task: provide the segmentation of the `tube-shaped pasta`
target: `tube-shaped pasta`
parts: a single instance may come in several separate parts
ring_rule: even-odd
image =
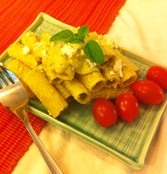
[[[38,65],[36,58],[31,53],[30,55],[30,51],[29,47],[23,45],[18,43],[13,43],[15,44],[10,45],[7,51],[8,51],[9,56],[22,62],[27,66],[33,69],[34,68]]]
[[[27,93],[30,98],[34,98],[35,96],[35,95],[25,83],[24,81],[24,77],[31,71],[31,69],[18,60],[14,59],[15,60],[10,61],[7,66],[7,68],[13,72],[22,82],[25,88]]]
[[[28,73],[32,70],[20,61],[16,59],[11,60],[7,65],[7,68],[13,72],[16,76],[19,76],[19,78],[23,79],[24,76],[28,74]]]
[[[133,63],[125,56],[118,50],[116,50],[114,51],[116,56],[123,61],[124,64],[130,68],[128,69],[132,69],[130,70],[137,72],[139,71],[139,68]]]
[[[100,72],[96,71],[92,72],[88,74],[82,75],[77,75],[77,77],[84,85],[88,90],[92,92],[100,90],[101,88],[105,86],[106,80]]]
[[[40,69],[40,67],[37,67],[29,72],[24,78],[24,79],[26,83],[29,87],[35,94],[37,97],[47,109],[50,115],[52,115],[55,119],[66,107],[67,109],[68,104],[63,97],[56,89],[53,85],[50,84],[43,70]]]
[[[109,88],[105,87],[103,88],[97,92],[92,94],[92,98],[94,99],[99,98],[103,97],[101,98],[111,99],[115,99],[119,95],[123,93],[130,92],[130,88],[126,87],[128,88]]]
[[[32,49],[33,49],[34,45],[39,42],[39,40],[37,36],[34,32],[30,31],[23,33],[22,38],[21,36],[21,40],[22,44],[27,46]]]
[[[51,34],[48,32],[43,32],[40,37],[40,42],[50,42]]]
[[[121,80],[120,86],[122,87],[126,87],[131,85],[132,83],[136,81],[138,77],[135,71],[132,70],[131,67],[124,65],[126,66],[123,66],[122,70],[123,76]]]
[[[88,103],[91,99],[89,91],[87,90],[83,84],[76,79],[75,79],[68,81],[64,81],[63,85],[65,86],[74,98],[77,101],[82,104],[84,104]]]
[[[106,79],[106,87],[111,87],[115,88],[119,85],[121,80],[118,74],[116,72],[115,73],[113,69],[109,67],[110,68],[107,68],[103,70],[103,74]]]
[[[57,90],[61,93],[64,98],[67,99],[71,96],[70,92],[61,84],[54,82],[53,83],[53,84]]]
[[[42,34],[40,39],[38,38],[36,34],[31,31],[24,33],[21,39],[23,45],[28,46],[31,50],[32,54],[36,57],[38,63],[39,62],[40,62],[42,57],[45,57],[47,53],[48,49],[49,50],[51,43],[52,42],[49,42],[50,35],[48,34],[50,33],[44,33]]]

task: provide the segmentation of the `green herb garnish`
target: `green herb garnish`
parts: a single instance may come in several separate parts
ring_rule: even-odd
[[[104,62],[104,57],[103,52],[100,46],[97,42],[93,40],[89,40],[85,45],[83,49],[85,55],[91,60],[98,64],[103,64]]]
[[[61,31],[58,33],[54,35],[50,38],[50,41],[65,41],[71,43],[79,43],[83,42],[86,36],[89,31],[88,26],[84,26],[80,27],[77,31],[78,32],[74,34],[71,30],[66,29],[66,30]]]
[[[50,38],[50,41],[65,41],[69,42],[71,38],[72,38],[74,37],[74,33],[70,30],[64,30],[62,31],[61,31],[58,33],[54,35]]]
[[[89,33],[89,29],[88,26],[84,26],[80,27],[77,31],[76,37],[83,41],[85,41],[83,40],[87,37],[85,36]]]
[[[89,31],[89,30],[88,26],[81,26],[77,31],[77,33],[73,33],[72,31],[67,29],[60,32],[54,35],[50,38],[50,41],[63,41],[71,43],[84,43],[84,39],[85,39]],[[92,61],[93,61],[98,64],[103,64],[104,62],[104,57],[103,52],[100,46],[97,42],[93,40],[89,40],[84,46],[83,49],[85,56],[86,56]]]

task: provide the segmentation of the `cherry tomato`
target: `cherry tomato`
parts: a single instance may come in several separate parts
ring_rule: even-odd
[[[116,109],[113,103],[110,101],[106,99],[102,98],[97,98],[99,99],[96,99],[93,105],[92,110],[93,116],[97,123],[103,127],[106,128],[110,126],[115,124],[116,123],[118,118]]]
[[[164,98],[164,93],[162,88],[156,83],[152,81],[148,80],[141,80],[134,82],[131,86],[131,88],[132,90],[139,100],[140,101],[146,104],[152,104],[150,105],[158,104],[162,102]]]
[[[164,89],[167,89],[167,70],[162,67],[158,66],[153,66],[149,68],[146,74],[146,78],[149,80],[151,80],[155,82]]]
[[[128,93],[124,93],[124,94],[119,95],[116,100],[116,107],[118,112],[118,116],[125,121],[130,122],[134,121],[138,115],[140,107],[137,99],[133,94]]]

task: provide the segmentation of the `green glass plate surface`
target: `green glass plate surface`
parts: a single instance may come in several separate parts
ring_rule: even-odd
[[[167,104],[166,98],[162,104],[154,106],[145,105],[141,105],[140,114],[137,119],[137,120],[130,124],[119,120],[118,123],[111,127],[106,129],[99,126],[94,120],[92,116],[91,109],[92,105],[82,105],[72,100],[69,104],[69,108],[65,111],[57,118],[55,119],[48,115],[46,110],[39,101],[30,100],[29,107],[30,111],[34,113],[40,117],[55,125],[60,127],[73,134],[74,134],[108,153],[114,156],[126,164],[135,169],[139,169],[143,168],[148,151],[160,122],[162,116]],[[68,29],[72,28],[72,27],[57,20],[44,13],[40,13],[36,19],[32,24],[26,31],[30,30],[34,32],[40,36],[43,32],[47,31],[53,34],[64,29]],[[150,66],[153,65],[152,63],[126,52],[125,51],[126,56],[137,65],[140,69],[139,78],[144,78],[145,73]],[[5,64],[8,60],[8,56],[6,50],[1,56],[0,60]],[[18,37],[17,43],[20,39]]]

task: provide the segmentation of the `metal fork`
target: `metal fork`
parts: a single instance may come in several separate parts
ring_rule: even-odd
[[[35,132],[30,123],[29,120],[27,112],[28,110],[28,97],[26,92],[21,82],[20,81],[12,72],[0,65],[0,103],[8,110],[12,112],[20,118],[24,124],[32,138],[34,142],[38,148],[40,152],[47,164],[52,174],[63,174],[62,172],[56,163],[48,152],[43,144]]]

